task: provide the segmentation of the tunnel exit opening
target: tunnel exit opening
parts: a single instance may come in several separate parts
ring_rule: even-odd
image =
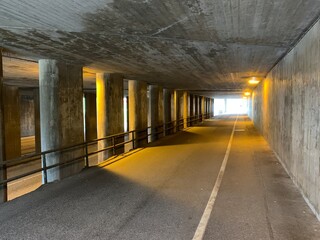
[[[216,116],[228,114],[248,114],[248,100],[245,98],[217,98],[215,99],[214,110],[214,116]]]

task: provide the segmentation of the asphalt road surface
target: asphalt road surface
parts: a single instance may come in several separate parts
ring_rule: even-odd
[[[229,116],[224,118],[208,120],[201,125],[162,139],[143,149],[138,149],[113,159],[106,163],[93,167],[65,180],[43,186],[31,193],[15,199],[0,206],[0,239],[110,239],[115,240],[150,239],[216,239],[220,240],[243,239],[247,240],[268,239],[302,239],[320,239],[320,224],[303,199],[264,140],[253,127],[248,118],[241,116],[235,125],[236,117]]]

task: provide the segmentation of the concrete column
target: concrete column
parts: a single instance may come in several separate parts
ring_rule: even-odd
[[[214,99],[212,98],[210,98],[210,117],[211,119],[214,115]]]
[[[195,113],[194,111],[195,118],[198,118],[199,112],[199,97],[195,95],[194,94],[194,98],[195,102],[194,100],[195,106]]]
[[[190,115],[192,118],[195,114],[195,96],[193,94],[189,94],[189,109]]]
[[[129,102],[129,131],[139,130],[139,132],[136,132],[134,138],[134,146],[135,148],[143,146],[147,143],[147,131],[140,131],[147,128],[148,120],[148,108],[147,89],[147,85],[145,82],[133,80],[128,80]]]
[[[2,51],[0,47],[0,164],[4,162],[5,160],[5,144],[4,135],[5,137],[4,130],[4,116],[3,91],[3,74],[2,55]],[[6,184],[4,185],[0,185],[0,203],[7,201],[7,186]],[[5,180],[6,178],[6,169],[5,167],[0,165],[0,181]]]
[[[206,118],[208,118],[209,108],[209,98],[206,98]]]
[[[170,135],[168,134],[172,133],[171,129],[169,129],[172,125],[170,124],[172,120],[172,113],[171,115],[172,109],[172,90],[166,89],[163,90],[164,106],[163,104],[164,109],[163,111],[164,117],[165,129],[167,129],[165,132],[165,135]]]
[[[206,98],[202,96],[201,99],[201,107],[202,121],[205,119],[206,107],[205,101],[206,103]]]
[[[208,118],[212,117],[211,116],[211,98],[208,98]]]
[[[126,119],[124,129],[126,133],[129,129],[129,98],[126,94],[125,98],[126,104]]]
[[[156,85],[150,85],[149,88],[149,114],[150,122],[149,126],[151,126],[151,134],[150,141],[154,141],[159,138],[158,137],[159,134],[157,132],[162,130],[163,128],[163,88]]]
[[[41,136],[40,119],[40,103],[39,88],[37,88],[33,90],[34,96],[34,116],[35,134],[35,151],[36,153],[40,153],[41,151]]]
[[[182,101],[183,96],[181,91],[175,90],[174,93],[174,110],[173,121],[175,121],[174,127],[176,133],[180,128],[179,124],[181,119],[183,115],[182,113],[183,109],[182,107],[183,101]]]
[[[189,107],[189,96],[188,92],[184,91],[183,94],[183,116],[184,128],[187,128],[188,127]]]
[[[8,86],[4,85],[4,90],[3,94],[4,100],[4,118],[5,140],[6,144],[5,153],[6,160],[17,158],[21,156],[21,139],[20,110],[20,106],[19,89],[14,86]]]
[[[55,60],[44,59],[39,61],[40,116],[41,138],[41,150],[44,151],[70,146],[84,142],[83,102],[83,86],[82,69],[81,67],[69,65]],[[79,172],[84,166],[84,159],[81,158],[76,162],[66,165],[52,168],[47,171],[48,182],[59,180]],[[46,165],[48,166],[74,159],[84,154],[83,149],[76,149],[71,151],[60,153],[54,153],[46,155]]]
[[[96,139],[97,139],[97,108],[96,99],[97,97],[95,93],[89,92],[91,93],[87,92],[84,94],[85,98],[85,137],[86,141],[90,141]]]
[[[227,111],[227,99],[224,99],[225,106],[225,110],[224,113],[228,112]]]
[[[124,119],[123,96],[124,96],[123,89],[123,76],[119,74],[98,73],[96,77],[97,105],[97,137],[100,138],[124,132]],[[111,150],[104,151],[99,154],[99,163],[114,155],[123,153],[125,147],[118,147],[115,151]],[[123,135],[114,139],[114,143],[112,139],[98,142],[98,149],[101,150],[113,145],[124,141]]]
[[[214,97],[212,100],[212,117],[214,117]]]

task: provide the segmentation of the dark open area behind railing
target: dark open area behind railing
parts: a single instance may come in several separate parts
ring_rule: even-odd
[[[200,122],[204,119],[210,118],[213,114],[208,112],[208,114],[192,116],[185,119],[178,119],[180,120],[165,123],[162,125],[154,127],[149,127],[145,129],[136,130],[112,135],[101,138],[66,147],[46,151],[34,154],[28,154],[15,159],[3,161],[0,165],[0,170],[5,172],[9,168],[23,165],[32,162],[41,161],[41,168],[36,168],[32,170],[0,181],[0,186],[6,191],[8,183],[37,173],[42,172],[43,185],[44,184],[48,183],[47,173],[49,169],[70,165],[83,160],[86,168],[90,167],[89,157],[105,151],[112,151],[113,155],[116,155],[117,149],[122,148],[127,144],[131,144],[131,150],[136,148],[135,143],[136,141],[147,140],[148,144],[150,141],[149,137],[153,135],[156,139],[176,133],[184,129],[185,120],[188,127],[192,126]],[[51,154],[61,154],[71,152],[77,150],[81,150],[85,153],[72,159],[66,159],[62,162],[49,165],[47,163],[47,157]],[[89,151],[90,146],[95,146],[101,142],[108,142],[107,147],[91,151]],[[117,141],[122,138],[122,142]],[[147,134],[140,134],[145,133]]]

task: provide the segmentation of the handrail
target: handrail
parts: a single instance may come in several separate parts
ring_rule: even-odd
[[[40,172],[44,172],[44,184],[48,183],[47,182],[47,170],[57,167],[71,164],[82,159],[85,160],[85,167],[89,167],[89,156],[97,154],[104,151],[113,150],[113,154],[117,148],[122,147],[127,144],[132,142],[132,149],[135,149],[134,142],[146,139],[148,141],[149,136],[163,134],[167,135],[180,131],[180,127],[184,125],[185,121],[189,124],[208,118],[212,117],[212,113],[205,114],[200,114],[188,117],[189,118],[183,118],[169,122],[164,122],[163,124],[156,126],[150,126],[144,129],[139,129],[111,135],[101,138],[87,141],[70,146],[57,148],[51,150],[47,150],[41,153],[29,154],[13,159],[4,161],[0,163],[0,169],[7,169],[8,167],[12,167],[36,161],[42,161],[42,167],[30,171],[10,178],[6,179],[0,181],[0,186],[27,176]],[[67,152],[72,150],[85,150],[85,153],[72,159],[62,162],[57,163],[47,166],[46,158],[48,154],[58,153],[62,153]],[[98,149],[97,151],[88,152],[88,147],[96,144],[102,141],[111,140],[112,140],[112,144],[102,149]],[[115,143],[115,139],[127,136],[132,138],[129,140],[125,140],[119,143]],[[134,134],[145,132],[148,134],[144,136],[136,138]],[[148,128],[149,129],[157,129],[155,132],[148,133]],[[174,129],[176,130],[172,132],[172,131],[168,134],[168,130],[171,130]]]

